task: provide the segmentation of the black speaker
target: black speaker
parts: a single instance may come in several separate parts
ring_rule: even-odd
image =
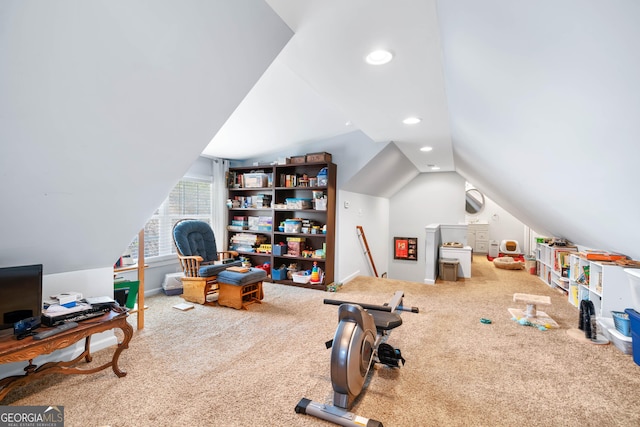
[[[114,298],[118,304],[122,307],[125,307],[129,292],[129,288],[122,288],[118,289],[114,289]]]

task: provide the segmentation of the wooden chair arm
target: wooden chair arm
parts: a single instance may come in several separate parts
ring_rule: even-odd
[[[220,251],[219,250],[218,255],[219,260],[222,260],[226,258],[234,258],[238,256],[240,254],[236,251]],[[228,255],[232,255],[230,256],[224,257],[222,256],[226,254]]]
[[[178,256],[181,266],[186,277],[198,277],[198,273],[200,265],[203,260],[202,256],[183,256],[178,254]]]

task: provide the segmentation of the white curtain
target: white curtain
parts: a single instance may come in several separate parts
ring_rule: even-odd
[[[212,226],[216,239],[216,243],[218,251],[227,250],[228,246],[227,226],[228,222],[228,209],[226,205],[227,194],[226,175],[229,169],[229,161],[221,159],[212,159],[212,181],[213,179],[212,191],[213,195],[212,200]]]

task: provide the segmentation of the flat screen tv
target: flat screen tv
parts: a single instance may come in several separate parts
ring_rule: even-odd
[[[0,268],[0,319],[1,321],[0,330],[12,328],[16,322],[31,317],[40,317],[42,313],[42,285],[43,265],[32,265]]]

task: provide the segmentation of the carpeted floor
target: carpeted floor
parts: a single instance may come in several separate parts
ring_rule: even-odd
[[[396,289],[405,291],[405,304],[420,307],[420,314],[402,313],[404,324],[392,333],[388,343],[400,348],[408,363],[400,370],[377,366],[366,391],[354,409],[355,413],[382,421],[387,426],[640,426],[640,366],[612,345],[598,346],[573,340],[565,331],[578,325],[578,310],[566,303],[567,298],[524,271],[498,270],[483,256],[474,257],[473,278],[456,282],[438,282],[435,286],[359,276],[335,294],[266,283],[264,304],[250,306],[249,312],[214,306],[199,306],[184,312],[170,308],[183,299],[160,295],[147,298],[146,329],[136,332],[129,348],[121,354],[120,365],[129,375],[119,379],[109,369],[90,376],[54,376],[11,392],[1,404],[20,405],[64,405],[66,426],[329,426],[327,422],[293,412],[295,406],[302,396],[320,402],[330,401],[329,355],[323,344],[332,337],[337,323],[337,307],[322,304],[324,297],[379,304],[388,301]],[[514,292],[551,296],[552,305],[543,309],[561,325],[559,329],[544,331],[514,323],[508,312]],[[109,350],[97,352],[93,363],[100,363],[111,355]],[[493,320],[491,324],[480,323],[481,317]]]

